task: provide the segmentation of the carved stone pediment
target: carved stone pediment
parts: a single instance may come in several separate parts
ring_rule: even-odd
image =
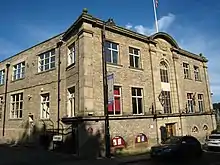
[[[167,51],[168,50],[168,46],[165,42],[159,41],[158,40],[157,46],[158,44],[158,48],[164,51]]]

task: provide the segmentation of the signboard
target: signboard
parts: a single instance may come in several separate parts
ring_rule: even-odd
[[[140,134],[137,135],[135,142],[138,143],[142,143],[147,142],[147,138],[145,134],[140,133]]]
[[[53,137],[53,141],[57,141],[56,142],[58,141],[61,142],[62,140],[62,135],[54,135]]]
[[[112,146],[115,147],[124,147],[125,146],[125,142],[123,138],[119,136],[117,136],[113,138],[112,141]]]
[[[108,91],[108,104],[112,104],[114,100],[114,74],[113,73],[107,76]]]

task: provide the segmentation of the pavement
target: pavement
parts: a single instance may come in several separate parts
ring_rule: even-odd
[[[205,152],[202,158],[194,161],[186,162],[168,162],[170,163],[162,162],[156,162],[150,159],[150,156],[147,154],[133,156],[123,157],[116,157],[109,159],[104,158],[96,159],[80,159],[71,155],[52,152],[46,151],[42,149],[33,148],[17,147],[12,147],[1,145],[0,144],[1,165],[142,165],[146,164],[151,165],[220,165],[220,152]]]
[[[53,152],[42,150],[44,149],[33,148],[29,148],[17,146],[13,146],[1,145],[0,146],[1,164],[4,165],[70,165],[71,164],[78,165],[120,165],[128,163],[140,162],[142,160],[146,161],[149,160],[149,156],[147,154],[143,155],[124,157],[116,157],[109,159],[105,158],[95,159],[88,159],[86,160],[80,159],[72,155]]]

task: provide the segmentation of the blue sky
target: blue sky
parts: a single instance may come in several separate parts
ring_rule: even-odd
[[[68,28],[82,12],[82,9],[86,7],[92,15],[102,19],[107,19],[111,16],[119,26],[123,26],[148,35],[154,32],[154,20],[152,0],[113,0],[109,1],[97,0],[92,1],[88,0],[81,1],[65,0],[61,1],[55,0],[41,0],[35,1],[25,0],[19,1],[13,0],[1,1],[0,10],[0,60],[12,55],[50,37],[62,32]],[[220,71],[219,58],[218,58],[220,50],[220,35],[217,30],[220,29],[220,24],[218,16],[220,15],[220,2],[216,1],[213,3],[207,0],[159,0],[158,17],[160,30],[168,33],[176,39],[179,45],[184,49],[197,53],[202,52],[209,60],[209,73],[212,91],[214,95],[213,98],[213,102],[220,101]]]

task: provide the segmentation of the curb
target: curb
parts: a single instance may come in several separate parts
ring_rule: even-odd
[[[149,161],[152,159],[149,157],[145,158],[144,158],[133,160],[125,161],[118,163],[118,165],[122,165],[126,164],[131,163],[144,162]]]

